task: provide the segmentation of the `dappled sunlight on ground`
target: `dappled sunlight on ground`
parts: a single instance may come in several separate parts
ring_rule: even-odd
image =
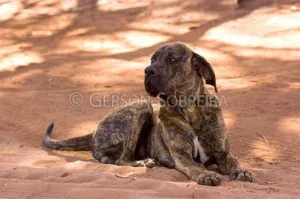
[[[147,20],[140,22],[140,21],[129,24],[129,26],[133,28],[134,29],[140,29],[142,30],[156,32],[164,34],[167,36],[172,35],[177,35],[187,33],[190,31],[189,27],[183,26],[179,26],[175,24],[167,24],[157,19],[153,20],[155,19],[151,20],[147,19]]]
[[[264,161],[270,164],[276,164],[280,162],[279,156],[279,152],[272,146],[268,145],[268,144],[262,137],[261,140],[258,140],[254,142],[252,147],[253,149],[250,153],[257,159],[261,161]]]
[[[119,1],[114,1],[110,2],[109,0],[101,0],[97,2],[98,6],[98,9],[102,11],[116,11],[125,9],[134,8],[142,7],[147,6],[152,3],[147,2],[149,1],[143,1],[137,2],[132,1],[129,5],[127,2],[122,1],[118,2]],[[132,3],[134,2],[134,4]]]
[[[151,46],[159,43],[167,41],[170,37],[155,33],[138,31],[124,31],[126,32],[121,32],[116,35],[119,38],[126,42],[128,46],[138,47],[138,48]]]
[[[203,39],[224,42],[224,43],[238,46],[249,47],[249,46],[253,48],[260,47],[268,49],[280,49],[284,48],[291,49],[298,47],[300,47],[300,43],[294,41],[298,41],[300,36],[300,32],[298,23],[300,15],[300,12],[292,12],[280,14],[276,16],[272,16],[273,8],[266,8],[252,13],[246,18],[240,19],[226,23],[223,26],[210,29],[204,36]],[[265,14],[260,17],[256,17],[261,12],[269,12],[269,14]]]
[[[75,49],[90,52],[98,52],[102,55],[107,55],[120,53],[129,52],[136,50],[142,47],[146,47],[169,40],[167,39],[171,38],[162,34],[155,33],[143,31],[122,31],[115,34],[111,34],[95,38],[95,40],[88,39],[80,40],[72,40],[68,41],[68,44]]]
[[[102,40],[104,41],[90,40],[85,40],[81,41],[81,40],[70,41],[68,42],[70,46],[76,49],[76,48],[83,51],[92,52],[98,52],[102,54],[120,53],[124,52],[128,52],[134,50],[131,48],[127,46],[129,45],[122,43],[124,42],[112,41],[105,41],[105,39]]]
[[[2,4],[1,2],[0,9],[0,21],[5,20],[7,20],[13,17],[15,13],[17,13],[21,7],[21,3],[18,1],[7,1]]]
[[[13,53],[6,56],[4,58],[0,59],[0,70],[7,69],[12,70],[13,67],[21,66],[25,66],[34,63],[40,63],[44,61],[43,59],[38,53],[30,51],[26,51],[25,53]]]
[[[142,80],[144,73],[144,69],[147,65],[139,62],[129,61],[122,61],[118,59],[105,59],[97,60],[90,64],[86,64],[81,68],[86,71],[79,75],[75,74],[70,78],[75,82],[80,82],[83,84],[109,85],[111,87],[117,86],[121,86],[124,81],[120,76],[124,76],[129,75],[127,78],[134,82],[142,84],[143,80]],[[99,69],[95,71],[95,65]],[[104,70],[106,75],[102,75]],[[131,72],[127,70],[132,70]],[[136,77],[141,77],[137,79]]]
[[[290,83],[288,87],[288,89],[300,89],[300,83]]]
[[[298,117],[285,117],[287,118],[282,118],[279,122],[279,127],[282,132],[287,136],[289,136],[289,134],[293,134],[298,135],[300,136],[300,118]]]

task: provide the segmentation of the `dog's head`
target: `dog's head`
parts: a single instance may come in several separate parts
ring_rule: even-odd
[[[151,64],[145,70],[145,87],[148,94],[155,97],[159,95],[162,98],[178,94],[176,93],[185,94],[193,94],[199,90],[203,83],[202,78],[204,79],[207,84],[214,86],[216,93],[217,91],[216,80],[214,71],[210,64],[201,56],[190,50],[187,46],[182,43],[178,42],[173,42],[161,47],[155,52],[151,58]]]

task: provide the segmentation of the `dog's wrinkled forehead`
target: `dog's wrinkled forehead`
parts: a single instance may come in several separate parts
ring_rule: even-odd
[[[153,58],[155,59],[159,57],[159,56],[170,57],[185,57],[187,58],[192,56],[192,52],[187,46],[182,43],[178,42],[173,42],[171,43],[170,43],[161,47],[156,51],[152,57]]]

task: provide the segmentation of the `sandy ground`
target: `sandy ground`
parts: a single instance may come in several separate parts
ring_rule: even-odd
[[[258,5],[262,2],[257,0],[237,6],[234,1],[213,0],[209,1],[182,1],[178,0],[158,1],[118,1],[48,0],[16,1],[0,1],[0,192],[0,198],[191,198],[300,198],[300,105],[300,6],[299,1],[275,1],[271,4]],[[224,175],[220,186],[216,187],[199,186],[177,171],[159,167],[151,169],[113,166],[92,162],[90,152],[62,152],[46,149],[41,146],[41,138],[48,124],[54,120],[57,125],[53,136],[59,139],[89,133],[100,119],[113,108],[106,103],[107,107],[96,107],[107,96],[146,96],[143,85],[143,70],[149,63],[149,57],[160,45],[177,40],[182,41],[209,60],[215,69],[219,91],[218,95],[226,97],[227,106],[223,106],[233,152],[239,159],[243,167],[253,172],[254,183],[232,182]],[[81,93],[84,101],[80,106],[80,96],[72,100],[79,106],[73,106],[70,102],[70,95],[75,92]],[[127,97],[125,101],[135,100]]]

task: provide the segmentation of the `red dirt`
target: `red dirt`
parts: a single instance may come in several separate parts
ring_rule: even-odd
[[[300,144],[300,65],[300,29],[299,25],[300,13],[300,4],[295,1],[282,0],[261,4],[256,1],[244,3],[238,8],[234,1],[213,0],[209,1],[141,1],[137,3],[129,1],[90,1],[50,0],[36,1],[11,1],[0,3],[0,104],[0,198],[154,198],[158,197],[173,198],[299,198],[300,190]],[[232,182],[224,175],[220,186],[216,187],[199,186],[177,171],[158,167],[152,169],[121,167],[92,162],[90,152],[62,152],[46,149],[41,146],[41,138],[47,126],[54,119],[56,123],[54,137],[59,139],[89,133],[100,119],[112,109],[112,107],[93,108],[88,99],[94,93],[98,93],[93,102],[110,95],[145,95],[143,84],[143,70],[149,63],[150,56],[160,45],[177,40],[183,42],[208,59],[215,69],[220,97],[224,96],[228,105],[224,110],[233,153],[238,157],[243,167],[254,173],[254,183]],[[84,103],[77,107],[71,105],[69,98],[73,92],[80,92],[84,98]]]

